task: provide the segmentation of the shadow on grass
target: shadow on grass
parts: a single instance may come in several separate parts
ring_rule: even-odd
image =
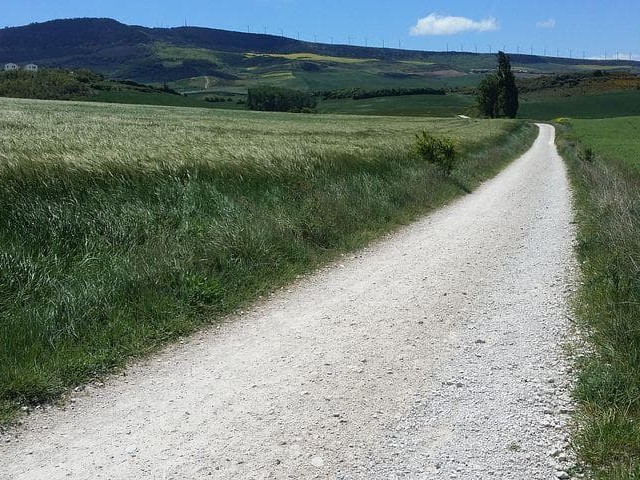
[[[462,181],[454,176],[450,176],[449,179],[453,185],[454,185],[462,191],[467,194],[472,193],[472,188]]]

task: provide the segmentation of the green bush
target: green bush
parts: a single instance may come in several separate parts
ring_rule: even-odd
[[[416,140],[414,144],[414,152],[420,157],[430,163],[436,164],[445,174],[450,175],[455,166],[456,160],[456,151],[454,142],[450,139],[446,137],[435,137],[423,131],[421,134],[416,135]]]
[[[580,152],[579,156],[581,160],[588,162],[592,162],[594,158],[594,153],[591,147],[584,147]]]

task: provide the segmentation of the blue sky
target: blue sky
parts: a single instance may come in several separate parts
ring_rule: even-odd
[[[506,48],[506,51],[541,54],[581,57],[615,57],[640,59],[640,0],[546,0],[526,1],[490,0],[428,1],[406,0],[393,1],[373,0],[183,0],[179,2],[116,0],[103,1],[89,0],[1,0],[0,26],[15,26],[57,18],[88,17],[110,17],[125,23],[149,26],[165,26],[192,25],[251,32],[276,34],[313,41],[378,46],[388,46],[428,50],[459,50],[483,52]]]

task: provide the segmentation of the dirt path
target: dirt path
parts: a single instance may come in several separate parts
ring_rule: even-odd
[[[202,333],[107,381],[78,393],[66,411],[55,410],[29,416],[20,432],[4,438],[0,450],[0,479],[190,479],[195,478],[478,479],[497,478],[550,479],[558,473],[548,450],[565,440],[567,374],[561,347],[567,329],[566,304],[573,264],[570,198],[564,167],[553,146],[553,128],[543,125],[533,149],[478,191],[345,260],[318,272],[211,332]]]

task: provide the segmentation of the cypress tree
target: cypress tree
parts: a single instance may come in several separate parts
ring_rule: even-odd
[[[518,90],[516,85],[515,78],[512,72],[509,57],[501,50],[498,54],[498,109],[510,118],[515,118],[519,107]]]

